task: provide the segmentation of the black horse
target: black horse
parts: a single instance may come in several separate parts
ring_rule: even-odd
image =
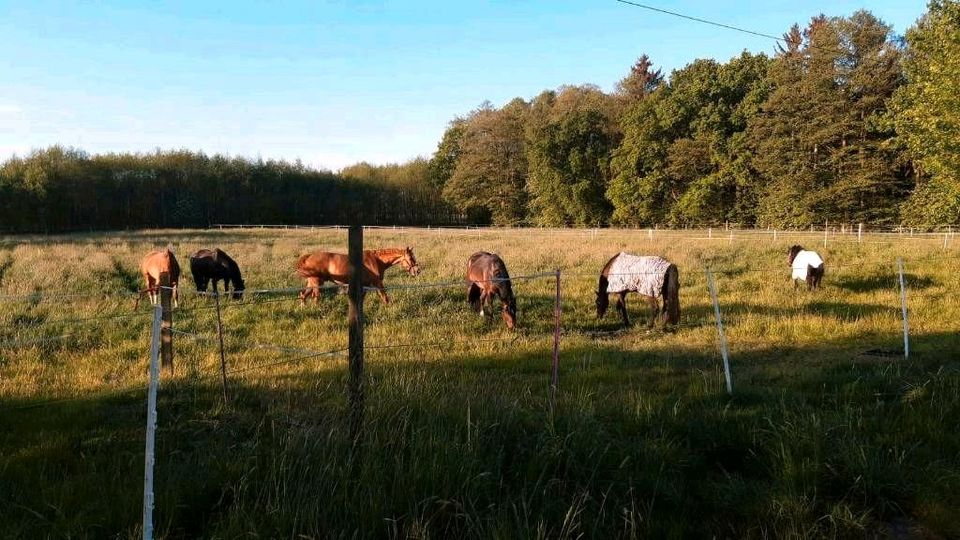
[[[234,299],[241,299],[245,287],[238,265],[232,258],[219,248],[213,250],[201,249],[193,253],[190,257],[190,266],[197,292],[206,292],[208,283],[212,280],[214,293],[218,292],[217,281],[224,280],[224,291],[230,290],[228,285],[232,285]]]

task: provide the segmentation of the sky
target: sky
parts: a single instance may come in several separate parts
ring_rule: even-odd
[[[77,147],[92,153],[137,152],[179,148],[267,159],[299,159],[313,167],[337,170],[354,162],[391,163],[432,154],[449,120],[468,113],[487,100],[498,106],[517,96],[527,99],[560,85],[591,83],[611,92],[639,55],[646,53],[666,74],[700,57],[726,61],[744,50],[772,53],[773,40],[705,25],[609,0],[531,1],[445,1],[309,0],[293,2],[93,1],[0,0],[0,160],[55,144]],[[819,13],[844,16],[865,7],[903,34],[925,10],[925,2],[915,0],[833,1],[772,0],[745,2],[644,0],[648,5],[775,35]]]

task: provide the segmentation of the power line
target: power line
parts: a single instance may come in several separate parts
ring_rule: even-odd
[[[710,25],[765,38],[772,39],[779,42],[796,45],[802,45],[802,43],[779,36],[751,30],[727,24],[709,20],[672,11],[628,0],[614,0],[620,3],[648,10],[681,18],[692,21]]]

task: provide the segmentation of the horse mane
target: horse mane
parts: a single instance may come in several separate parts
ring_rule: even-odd
[[[803,247],[799,245],[794,245],[789,248],[788,253],[788,264],[792,265],[797,255],[802,251],[804,251]]]

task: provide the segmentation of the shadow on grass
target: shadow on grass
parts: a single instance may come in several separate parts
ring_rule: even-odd
[[[549,347],[521,353],[507,348],[484,354],[453,352],[440,362],[368,361],[364,437],[360,453],[350,449],[345,364],[285,375],[233,377],[229,382],[230,404],[222,407],[217,379],[164,381],[159,402],[156,524],[166,538],[259,536],[386,537],[417,534],[441,537],[514,537],[579,535],[594,538],[622,536],[785,536],[802,531],[815,536],[883,535],[887,523],[900,518],[934,534],[953,536],[957,529],[960,464],[943,457],[960,451],[960,440],[951,424],[960,412],[960,367],[952,352],[960,347],[958,332],[915,336],[916,355],[908,362],[865,358],[846,353],[879,338],[873,335],[794,348],[786,355],[777,346],[733,356],[735,395],[726,396],[715,353],[696,349],[625,351],[617,342],[563,347],[556,414],[549,406]],[[0,537],[138,535],[143,467],[144,392],[136,389],[127,396],[98,396],[26,409],[32,402],[0,396]]]
[[[893,272],[888,274],[881,274],[875,273],[865,276],[856,276],[844,275],[837,279],[835,283],[839,288],[856,293],[865,293],[883,290],[899,291],[899,276]],[[909,289],[924,290],[938,283],[928,276],[919,276],[912,274],[905,274],[904,278]]]

